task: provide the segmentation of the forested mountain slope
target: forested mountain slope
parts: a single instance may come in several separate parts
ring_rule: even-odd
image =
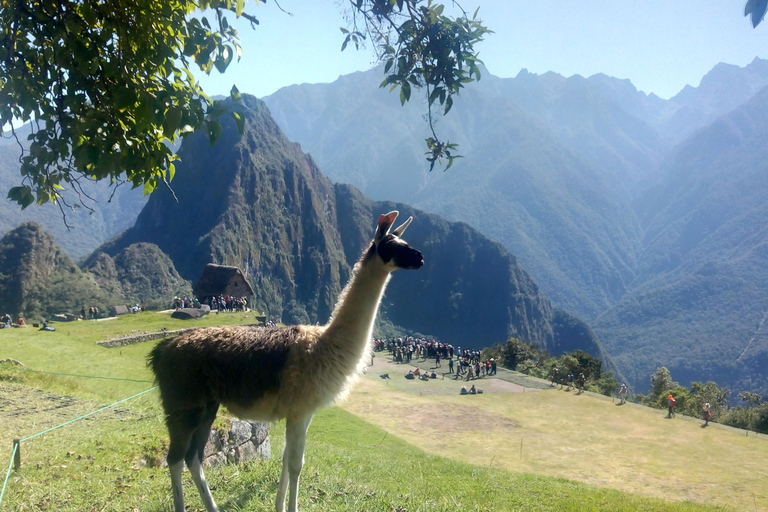
[[[491,76],[465,92],[449,116],[439,119],[438,129],[448,140],[459,141],[462,158],[447,172],[428,172],[424,159],[422,138],[425,128],[417,105],[401,108],[395,97],[375,87],[380,80],[376,70],[343,77],[333,84],[290,86],[265,99],[281,126],[318,160],[329,178],[358,186],[369,198],[401,200],[453,220],[462,220],[508,248],[557,304],[587,318],[594,316],[624,295],[626,283],[633,280],[631,269],[640,234],[631,208],[613,198],[616,187],[602,178],[607,174],[558,138],[543,119],[535,117],[499,91],[504,82]]]
[[[517,77],[503,80],[486,73],[482,81],[465,90],[449,116],[439,119],[438,129],[445,138],[460,143],[461,159],[448,172],[427,172],[418,135],[418,111],[400,108],[396,97],[371,89],[380,79],[376,70],[346,76],[331,84],[290,86],[265,99],[281,126],[317,159],[332,179],[357,185],[372,196],[407,200],[428,211],[463,220],[511,250],[555,303],[597,322],[598,331],[638,390],[644,390],[656,365],[669,365],[678,380],[713,380],[744,390],[753,384],[768,392],[760,350],[763,319],[762,232],[768,218],[759,198],[766,192],[761,179],[767,175],[762,118],[767,109],[760,90],[768,84],[768,61],[756,59],[745,68],[720,63],[695,87],[687,87],[669,101],[638,91],[630,82],[601,75],[565,78],[552,72],[537,76],[523,70]],[[391,169],[399,177],[397,186],[381,180]]]
[[[6,233],[0,241],[0,314],[10,314],[15,320],[18,316],[25,317],[28,323],[41,322],[58,313],[80,315],[83,308],[98,307],[102,317],[107,314],[112,306],[138,303],[152,307],[168,307],[174,294],[191,294],[190,284],[179,277],[172,263],[157,247],[150,244],[135,244],[118,253],[114,259],[102,253],[88,269],[80,269],[65,251],[55,243],[53,236],[36,223],[26,222]]]
[[[641,379],[660,365],[667,366],[680,381],[709,379],[740,389],[768,389],[768,332],[765,323],[768,312],[768,231],[768,147],[764,142],[768,136],[768,89],[763,89],[747,103],[698,132],[676,148],[661,167],[661,180],[638,199],[637,210],[644,231],[643,252],[638,259],[638,286],[616,306],[602,315],[594,325],[610,351],[633,378]]]
[[[154,243],[170,256],[182,277],[195,281],[207,262],[239,266],[253,284],[256,308],[286,322],[326,322],[342,287],[348,280],[352,267],[371,238],[379,214],[396,209],[415,218],[405,238],[425,254],[425,266],[417,272],[400,272],[393,278],[382,305],[382,321],[397,332],[418,332],[438,336],[441,340],[463,347],[483,347],[515,335],[559,354],[565,350],[583,349],[608,361],[598,341],[583,322],[554,307],[511,254],[464,223],[450,222],[398,202],[374,202],[349,185],[334,185],[318,171],[314,161],[283,135],[263,103],[245,94],[241,108],[247,122],[241,139],[233,123],[226,123],[219,143],[211,148],[202,137],[192,137],[182,145],[174,186],[175,199],[167,190],[153,194],[133,227],[94,253],[88,263],[138,242]]]

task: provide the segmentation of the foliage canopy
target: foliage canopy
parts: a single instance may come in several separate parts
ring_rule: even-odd
[[[204,131],[214,144],[221,132],[220,116],[226,113],[224,105],[206,95],[192,73],[194,66],[206,73],[224,72],[235,57],[240,59],[242,52],[237,33],[226,16],[245,17],[254,28],[260,21],[245,11],[245,0],[93,0],[32,0],[1,3],[0,13],[0,123],[16,136],[12,121],[33,122],[28,151],[22,146],[21,167],[22,183],[9,191],[8,197],[25,208],[34,202],[41,204],[51,201],[69,206],[63,194],[65,189],[73,190],[80,204],[84,200],[83,181],[108,179],[114,186],[128,181],[148,193],[173,178],[175,157],[168,143],[196,131]],[[447,113],[462,85],[480,77],[474,46],[488,31],[474,15],[453,17],[443,14],[445,6],[422,0],[350,0],[347,12],[350,29],[341,28],[345,38],[342,50],[351,42],[358,46],[369,37],[386,69],[385,85],[400,89],[401,102],[409,101],[412,89],[426,89],[432,135],[427,140],[429,162],[453,162],[456,145],[439,140],[432,125],[432,105],[437,101]],[[242,131],[243,115],[231,112]],[[234,86],[230,94],[236,101],[240,94]]]

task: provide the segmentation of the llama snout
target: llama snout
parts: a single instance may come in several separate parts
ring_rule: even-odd
[[[402,258],[406,261],[398,261],[401,267],[407,269],[419,269],[424,265],[424,261],[422,253],[414,249],[413,254],[406,255],[408,257]]]

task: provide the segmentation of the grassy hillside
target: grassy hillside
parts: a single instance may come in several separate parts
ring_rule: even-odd
[[[768,494],[760,480],[768,477],[768,471],[756,453],[768,454],[768,438],[717,426],[702,428],[700,420],[679,416],[671,421],[665,418],[666,412],[630,404],[619,406],[611,398],[588,394],[579,396],[559,389],[520,393],[492,392],[477,396],[457,396],[461,384],[451,379],[425,382],[405,380],[399,370],[390,369],[391,385],[381,381],[377,373],[363,380],[344,408],[429,453],[485,467],[492,467],[516,473],[546,475],[668,500],[688,500],[700,503],[716,503],[742,510],[768,510]],[[476,387],[487,389],[488,384],[480,380]]]
[[[342,408],[330,408],[317,415],[310,430],[300,495],[301,510],[370,511],[526,510],[549,511],[667,511],[766,510],[768,497],[764,487],[768,469],[758,464],[768,456],[768,440],[717,427],[701,429],[698,421],[666,420],[656,411],[630,405],[618,407],[608,399],[553,390],[506,393],[515,386],[498,379],[477,384],[490,392],[479,396],[458,396],[456,381],[405,381],[400,371],[381,357]],[[171,510],[170,483],[166,468],[157,467],[167,442],[156,392],[152,392],[91,417],[22,443],[22,470],[11,474],[0,510],[137,510],[157,512]],[[15,358],[33,369],[144,380],[151,378],[143,362],[152,342],[106,350],[93,342],[133,331],[179,328],[190,324],[170,319],[167,314],[145,313],[108,321],[59,324],[53,334],[28,328],[0,331],[0,359]],[[151,387],[152,383],[88,379],[17,371],[4,364],[0,370],[0,447],[7,447],[0,459],[7,468],[12,438],[28,436]],[[280,423],[272,431],[273,460],[208,470],[208,478],[223,511],[271,509],[280,468],[283,427]],[[252,323],[252,314],[206,316],[197,325],[227,322]],[[188,475],[183,477],[190,510],[201,510],[201,504]],[[380,366],[392,375],[390,382],[378,378]]]

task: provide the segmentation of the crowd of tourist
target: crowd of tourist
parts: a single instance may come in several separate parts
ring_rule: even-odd
[[[80,312],[80,316],[83,320],[90,319],[95,319],[100,318],[100,313],[99,308],[95,306],[91,306],[87,308],[83,305]]]
[[[578,389],[578,394],[583,393],[586,380],[585,373],[580,373],[578,377],[572,372],[565,373],[560,371],[558,367],[554,367],[550,373],[551,382],[550,387],[559,385],[561,390],[565,387],[566,391]]]
[[[247,311],[247,301],[246,297],[237,297],[223,294],[218,296],[207,297],[203,303],[209,306],[212,311],[214,310],[222,312]],[[187,296],[179,297],[174,297],[173,305],[174,309],[191,308],[200,308],[200,303],[197,297],[191,298]]]
[[[468,380],[496,374],[497,363],[493,358],[482,360],[480,350],[464,349],[429,338],[407,336],[401,337],[384,339],[374,338],[373,342],[375,352],[387,351],[395,363],[411,364],[414,359],[421,359],[425,360],[434,359],[434,368],[442,368],[445,361],[448,370],[445,374],[453,374],[455,379],[464,378]],[[418,376],[423,373],[418,367],[413,376]]]
[[[22,327],[26,325],[24,318],[19,316],[14,323],[12,316],[6,313],[0,319],[0,329],[14,327]]]
[[[173,300],[173,309],[199,308],[199,301],[197,297],[191,298],[186,295],[182,297],[175,296]]]

